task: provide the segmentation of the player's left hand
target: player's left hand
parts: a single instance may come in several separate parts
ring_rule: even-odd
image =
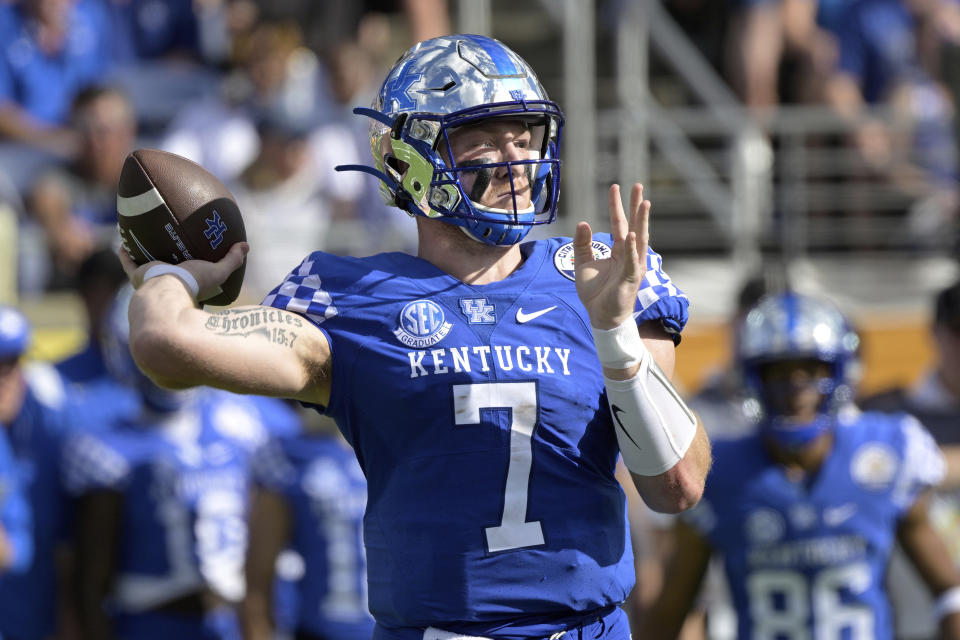
[[[631,188],[629,208],[629,218],[624,214],[619,185],[613,184],[609,191],[609,209],[611,233],[614,240],[611,256],[605,259],[595,259],[591,247],[593,231],[587,221],[578,223],[574,238],[574,252],[577,293],[589,314],[591,323],[596,329],[609,329],[617,326],[632,315],[638,290],[646,272],[646,258],[648,243],[648,220],[651,203],[643,198],[643,187],[638,183]]]

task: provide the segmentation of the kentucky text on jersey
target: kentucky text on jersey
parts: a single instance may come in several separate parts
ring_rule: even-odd
[[[788,543],[751,549],[747,555],[747,565],[795,567],[800,566],[811,567],[832,565],[864,557],[867,551],[865,540],[860,537],[847,535],[822,537],[809,540],[793,541]]]
[[[410,377],[415,378],[423,376],[470,372],[509,371],[516,369],[525,372],[535,372],[541,374],[571,375],[569,365],[570,349],[546,346],[482,345],[470,347],[466,346],[407,352],[410,366]]]

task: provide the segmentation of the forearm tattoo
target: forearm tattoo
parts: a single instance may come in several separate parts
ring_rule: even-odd
[[[277,309],[264,307],[260,308],[229,309],[213,313],[206,319],[205,330],[218,335],[245,338],[256,336],[289,348],[293,348],[298,336],[297,330],[303,327],[303,319],[295,314]]]

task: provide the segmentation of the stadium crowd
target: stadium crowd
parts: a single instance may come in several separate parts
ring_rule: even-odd
[[[330,423],[285,401],[207,390],[168,392],[141,376],[129,356],[126,278],[116,257],[116,182],[125,155],[136,146],[159,147],[192,158],[222,179],[236,195],[256,251],[251,251],[242,302],[255,303],[312,250],[361,255],[413,247],[417,234],[409,218],[383,205],[374,180],[333,170],[333,164],[366,163],[369,152],[368,122],[351,114],[352,106],[369,104],[396,53],[411,43],[450,31],[450,9],[444,0],[314,2],[303,0],[0,0],[0,203],[17,215],[17,291],[24,298],[68,290],[82,300],[88,338],[83,350],[53,365],[25,361],[32,329],[13,306],[0,306],[0,599],[0,638],[295,638],[348,640],[371,637],[360,526],[365,499],[365,481],[351,452]],[[784,103],[827,105],[851,123],[850,140],[875,178],[930,197],[935,210],[921,226],[934,236],[955,219],[958,202],[954,105],[960,82],[952,65],[960,46],[960,3],[952,0],[675,0],[665,3],[706,49],[714,42],[722,73],[760,121]],[[958,283],[933,300],[937,366],[914,387],[863,400],[863,408],[914,414],[937,440],[945,459],[944,478],[925,477],[920,484],[941,484],[929,494],[930,520],[960,567],[960,288]],[[670,579],[669,550],[696,525],[701,545],[712,533],[701,511],[677,525],[633,505],[638,545],[638,587],[629,605],[634,624],[652,634]],[[694,403],[713,439],[730,440],[753,431],[736,361]],[[916,576],[891,579],[899,639],[935,638],[933,601]],[[711,592],[701,603],[707,619],[689,623],[683,638],[732,637],[728,598]],[[754,284],[744,292],[737,327],[762,296]],[[193,537],[201,541],[197,558],[186,549]],[[394,43],[398,15],[406,41]],[[378,233],[354,233],[354,225],[378,229]]]

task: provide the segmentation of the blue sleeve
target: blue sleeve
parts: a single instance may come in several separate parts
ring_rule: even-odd
[[[894,486],[893,497],[894,503],[902,510],[908,509],[924,491],[939,484],[945,476],[946,464],[942,453],[933,438],[918,420],[912,416],[901,414],[898,421],[899,447],[903,460]]]
[[[11,67],[9,57],[10,53],[9,46],[14,40],[17,29],[16,24],[16,15],[13,7],[0,3],[0,105],[4,102],[17,102],[13,71]]]
[[[12,548],[11,562],[5,570],[18,573],[26,571],[32,564],[34,551],[32,529],[32,514],[18,476],[16,461],[11,452],[4,436],[0,445],[0,523]]]
[[[672,337],[675,343],[679,343],[680,335],[688,320],[689,314],[689,299],[672,281],[669,276],[663,269],[661,256],[648,247],[647,260],[647,271],[638,293],[634,316],[637,324],[650,321],[659,321],[664,330]]]

